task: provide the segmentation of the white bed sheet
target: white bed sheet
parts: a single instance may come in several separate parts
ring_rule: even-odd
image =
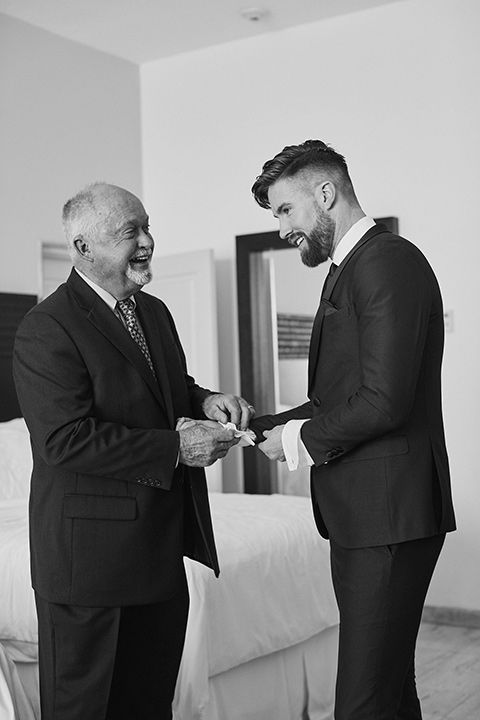
[[[38,638],[34,594],[31,587],[28,534],[28,498],[7,500],[0,503],[0,640],[11,659],[23,661],[36,660]]]
[[[31,471],[33,465],[29,435],[24,418],[17,418],[0,424],[0,501],[28,497],[29,491]]]

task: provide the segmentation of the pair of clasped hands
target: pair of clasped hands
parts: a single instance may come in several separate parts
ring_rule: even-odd
[[[208,395],[203,404],[203,410],[208,420],[197,420],[182,417],[178,419],[176,428],[180,436],[179,462],[188,466],[205,467],[211,465],[217,460],[226,456],[230,448],[236,445],[241,446],[254,445],[255,433],[247,428],[255,413],[253,406],[248,404],[243,398],[230,394],[217,394]]]

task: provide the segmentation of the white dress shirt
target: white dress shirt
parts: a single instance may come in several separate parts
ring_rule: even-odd
[[[117,307],[117,299],[104,289],[98,285],[84,274],[84,273],[75,267],[74,269],[77,273],[96,293],[108,306],[126,328],[126,322],[124,317]],[[133,302],[136,309],[136,303],[135,298],[133,295],[129,297]],[[140,324],[137,316],[137,323]]]
[[[75,272],[93,289],[110,308],[114,313],[117,301],[110,293],[109,293],[90,279],[81,271],[78,268],[74,267]]]
[[[301,428],[307,420],[302,419],[300,420],[291,420],[286,423],[282,432],[282,444],[288,468],[291,472],[301,467],[312,466],[314,462],[307,450],[301,438],[300,434]],[[369,229],[375,225],[375,221],[370,217],[364,216],[351,227],[341,239],[332,254],[332,260],[338,267],[345,258],[357,243]]]

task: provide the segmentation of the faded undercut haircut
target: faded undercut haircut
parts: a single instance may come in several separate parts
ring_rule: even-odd
[[[303,144],[287,146],[279,153],[263,165],[262,172],[257,178],[252,187],[252,192],[256,201],[262,208],[269,209],[268,191],[270,186],[282,178],[291,178],[301,173],[306,175],[323,173],[333,180],[346,197],[355,198],[353,187],[349,174],[347,164],[344,157],[327,144],[319,140],[307,140]]]

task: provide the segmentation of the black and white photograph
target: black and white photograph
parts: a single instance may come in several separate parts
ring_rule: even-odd
[[[476,451],[480,424],[479,230],[480,164],[480,2],[474,0],[119,0],[0,0],[0,456],[0,720],[480,720],[480,489]]]

